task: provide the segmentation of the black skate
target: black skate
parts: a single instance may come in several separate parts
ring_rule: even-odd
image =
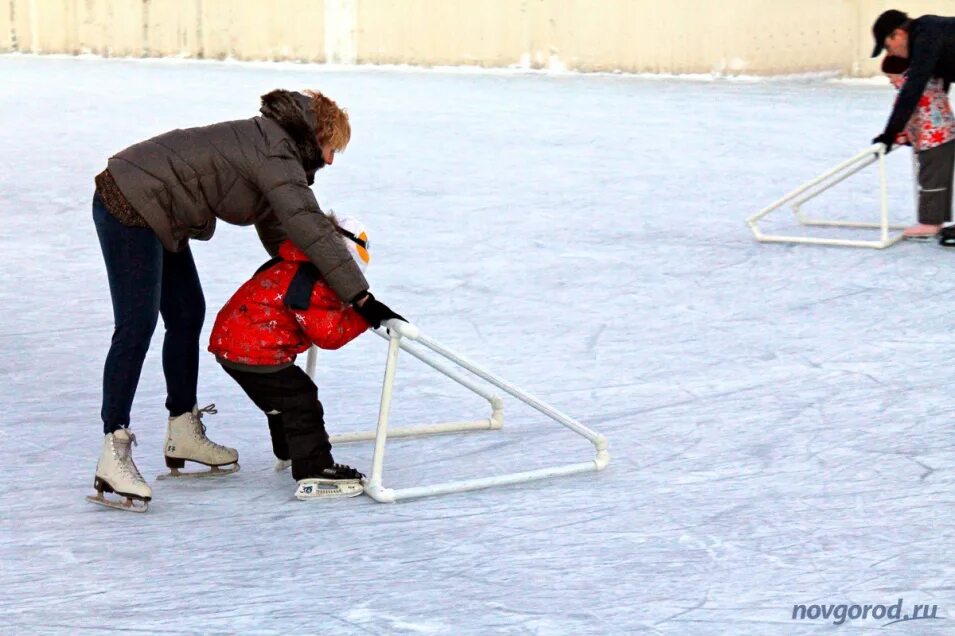
[[[362,473],[355,469],[345,465],[334,464],[321,470],[314,476],[299,480],[295,496],[301,500],[312,500],[331,499],[356,496],[363,493],[363,487],[361,480],[365,477]]]

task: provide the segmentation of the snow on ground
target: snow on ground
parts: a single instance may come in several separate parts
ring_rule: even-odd
[[[792,620],[793,604],[935,604],[939,619],[887,626],[886,633],[951,633],[955,464],[952,417],[954,253],[931,244],[904,243],[884,251],[756,244],[742,221],[770,201],[863,148],[881,129],[893,97],[889,87],[802,80],[787,82],[665,81],[626,76],[441,73],[52,58],[0,56],[0,263],[0,397],[0,621],[3,633],[133,633],[718,634],[817,633],[833,620]],[[259,95],[274,87],[322,89],[350,110],[354,142],[315,185],[322,205],[364,218],[376,254],[369,274],[374,292],[436,338],[609,436],[612,462],[604,472],[383,506],[366,498],[315,504],[295,501],[290,476],[273,472],[265,420],[212,359],[203,356],[199,398],[220,408],[208,421],[211,437],[241,450],[242,472],[216,482],[160,483],[165,412],[158,329],[133,411],[137,463],[155,487],[155,502],[146,516],[100,509],[86,503],[100,446],[100,374],[112,327],[106,278],[90,216],[92,178],[112,152],[164,130],[256,115]],[[409,486],[587,460],[593,452],[580,438],[509,402],[504,431],[390,443],[386,459],[386,485]],[[371,335],[319,359],[318,380],[332,433],[370,427],[375,420],[386,347]],[[393,422],[398,425],[482,416],[486,407],[454,384],[407,357],[399,370]],[[212,242],[194,244],[212,322],[216,310],[265,258],[252,229],[220,226]],[[819,209],[855,216],[876,214],[874,171],[844,183]],[[909,150],[890,155],[892,215],[903,222],[913,218]],[[369,469],[371,445],[338,446],[336,459]],[[877,629],[889,620],[846,620],[841,630]]]

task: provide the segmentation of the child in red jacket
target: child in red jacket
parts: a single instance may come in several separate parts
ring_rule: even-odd
[[[266,263],[230,299],[218,314],[211,334],[209,348],[227,373],[238,383],[254,403],[267,414],[274,454],[281,460],[291,460],[293,478],[298,482],[296,497],[303,499],[355,496],[362,492],[361,473],[350,467],[334,463],[316,386],[305,372],[294,364],[296,356],[314,344],[323,349],[337,349],[364,332],[369,325],[353,308],[345,306],[320,276],[305,254],[289,240],[280,245],[279,256]],[[354,219],[332,219],[362,271],[370,260],[366,230]]]

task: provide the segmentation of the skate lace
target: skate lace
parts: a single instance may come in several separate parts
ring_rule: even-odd
[[[196,435],[200,443],[211,448],[224,450],[228,448],[214,442],[207,438],[206,433],[206,427],[202,420],[204,414],[214,415],[218,413],[214,403],[211,403],[197,410],[193,418],[197,425],[196,430]]]
[[[146,483],[133,460],[131,450],[132,445],[138,445],[135,434],[127,429],[129,437],[128,441],[119,440],[113,437],[113,446],[112,451],[121,472],[126,476],[131,478],[137,482]]]
[[[361,479],[365,477],[365,475],[357,470],[349,466],[335,463],[331,468],[344,478]]]

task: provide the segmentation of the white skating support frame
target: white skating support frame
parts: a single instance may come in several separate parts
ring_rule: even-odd
[[[521,390],[440,345],[423,334],[413,325],[392,319],[385,325],[387,329],[375,330],[377,334],[389,342],[377,427],[376,431],[331,436],[332,444],[338,443],[375,440],[371,473],[366,481],[364,492],[378,502],[393,502],[405,499],[466,491],[501,485],[516,484],[556,476],[603,470],[609,462],[608,444],[605,437]],[[503,401],[467,375],[458,371],[462,369],[509,394],[590,441],[595,448],[596,456],[590,461],[477,479],[449,482],[426,486],[398,489],[383,487],[382,479],[385,447],[388,437],[410,437],[476,430],[497,430],[503,426]],[[387,429],[399,350],[403,350],[487,400],[491,408],[491,416],[485,420],[440,423],[410,428]],[[306,369],[314,369],[316,351],[313,347],[309,352]],[[430,354],[420,349],[430,349]]]
[[[747,223],[757,240],[762,242],[797,243],[876,248],[881,249],[892,245],[904,237],[901,233],[890,235],[890,231],[902,230],[904,226],[890,225],[888,219],[887,188],[885,161],[885,145],[878,143],[866,149],[823,174],[786,195],[747,219]],[[879,165],[881,218],[879,223],[865,222],[846,222],[807,218],[800,209],[803,204],[877,161]],[[757,224],[759,220],[790,202],[791,207],[799,223],[804,226],[816,226],[881,230],[879,240],[858,240],[763,234]]]

